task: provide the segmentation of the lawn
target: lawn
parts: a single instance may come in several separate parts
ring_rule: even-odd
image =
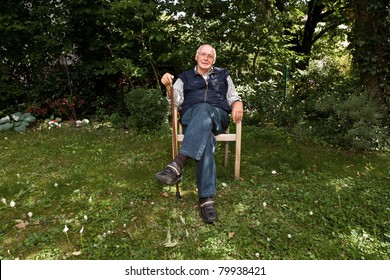
[[[243,127],[241,180],[233,180],[233,159],[227,168],[222,166],[223,157],[222,144],[217,149],[218,184],[216,200],[219,220],[215,225],[204,224],[198,215],[194,162],[189,161],[181,189],[182,199],[176,199],[174,187],[164,186],[155,181],[154,174],[168,163],[171,156],[169,131],[139,135],[120,129],[64,126],[59,128],[37,130],[32,128],[22,135],[11,131],[0,133],[0,218],[2,222],[0,230],[0,259],[103,259],[162,259],[166,260],[219,259],[223,260],[244,259],[288,260],[293,259],[390,259],[390,152],[355,153],[336,149],[315,141],[299,138],[282,130],[270,128]]]

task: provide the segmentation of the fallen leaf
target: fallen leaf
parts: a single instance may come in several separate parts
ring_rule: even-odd
[[[177,245],[177,241],[175,239],[172,243],[172,241],[168,241],[164,243],[164,246],[167,247],[173,247]]]
[[[27,221],[21,221],[21,222],[15,225],[18,229],[23,229],[30,223]]]
[[[139,218],[136,216],[132,218],[131,221],[134,222]]]
[[[164,197],[168,197],[170,195],[166,192],[163,192],[162,196]]]
[[[76,251],[72,253],[72,255],[77,256],[81,255],[83,253],[80,251]]]
[[[233,238],[235,236],[235,232],[229,232],[228,234],[229,238]]]
[[[175,240],[173,240],[172,242],[171,237],[170,229],[168,229],[166,242],[164,244],[165,247],[173,247],[177,245],[177,241]]]

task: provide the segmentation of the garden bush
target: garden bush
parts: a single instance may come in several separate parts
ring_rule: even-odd
[[[387,146],[387,141],[388,129],[383,126],[383,113],[380,107],[372,97],[372,93],[357,84],[352,75],[342,75],[338,69],[333,65],[321,65],[321,67],[315,66],[303,73],[303,77],[306,82],[300,85],[299,92],[291,102],[290,108],[291,114],[296,116],[300,116],[298,127],[300,131],[316,136],[326,141],[327,143],[354,150],[361,150],[380,149]],[[296,104],[295,108],[292,104]]]
[[[30,113],[26,113],[22,114],[21,112],[17,112],[13,114],[12,113],[9,117],[8,115],[0,119],[0,131],[4,131],[12,128],[17,132],[25,132],[28,126],[32,123],[36,121],[36,118],[32,115]]]
[[[128,120],[129,125],[141,132],[145,132],[154,131],[160,128],[162,124],[166,121],[167,117],[168,109],[168,103],[162,95],[160,91],[156,89],[136,88],[126,92],[124,97],[126,106],[130,114],[129,121]]]

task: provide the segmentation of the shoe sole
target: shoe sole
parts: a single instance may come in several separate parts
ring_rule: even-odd
[[[213,223],[218,221],[218,217],[213,221],[208,220],[203,217],[201,213],[199,213],[199,215],[203,221],[207,224],[213,224]]]
[[[158,181],[164,184],[169,185],[174,185],[179,182],[182,181],[183,176],[178,177],[177,179],[173,181],[169,180],[167,180],[167,178],[160,176],[157,175],[155,176]]]

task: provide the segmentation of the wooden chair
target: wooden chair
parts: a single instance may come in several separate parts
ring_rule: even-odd
[[[229,142],[235,142],[235,152],[234,175],[235,180],[240,178],[240,172],[241,150],[241,142],[242,122],[238,122],[240,123],[236,123],[236,129],[235,133],[230,133],[228,128],[225,134],[220,134],[216,136],[216,140],[225,142],[225,151],[224,166],[226,167],[228,163],[229,146]],[[184,137],[180,123],[178,121],[178,114],[177,109],[174,105],[174,102],[171,102],[172,124],[172,155],[174,159],[178,153],[178,142],[183,141]],[[173,91],[173,87],[169,85],[166,87],[168,95],[172,101]],[[176,193],[177,197],[181,197],[180,196],[177,183],[176,189]]]

